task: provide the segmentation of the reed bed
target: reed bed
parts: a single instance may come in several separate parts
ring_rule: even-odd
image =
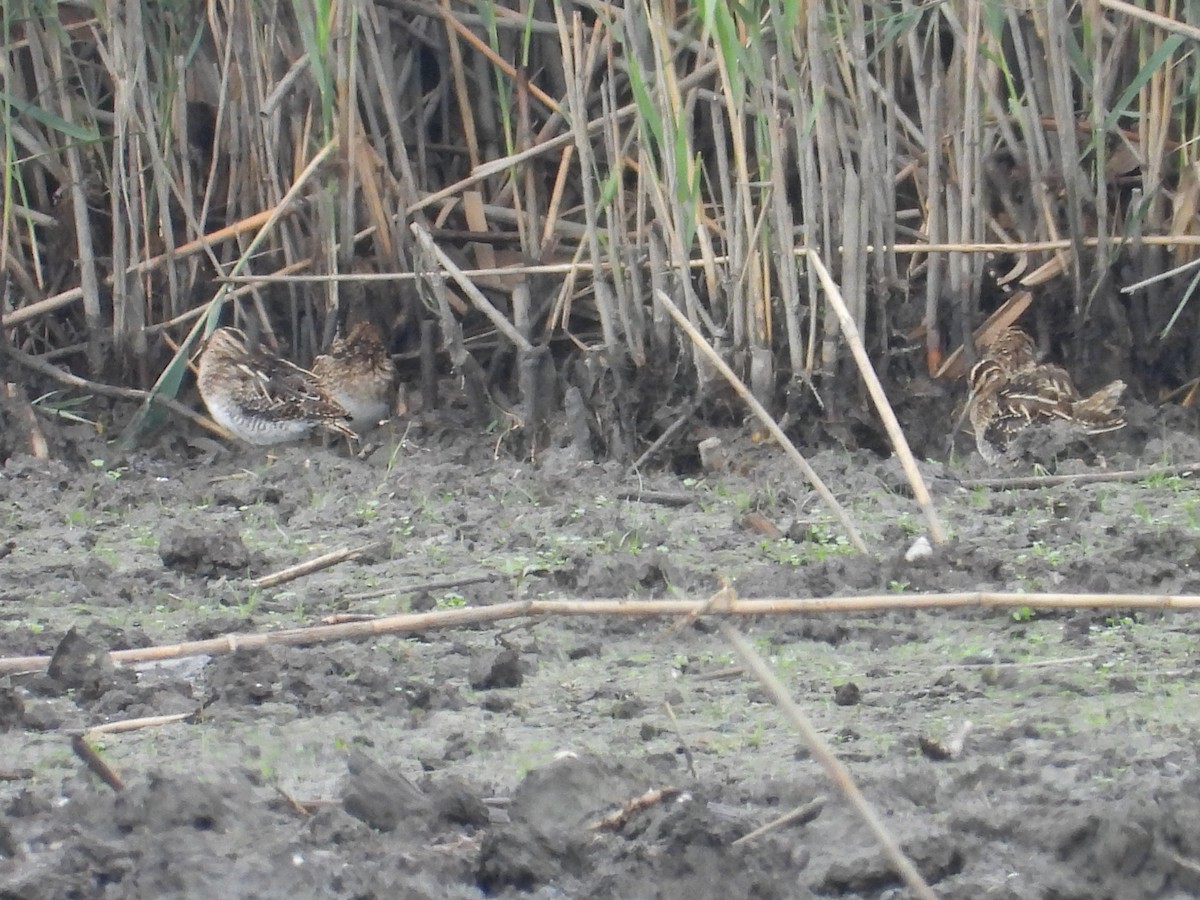
[[[585,410],[596,450],[634,458],[689,404],[722,403],[723,379],[653,297],[667,294],[767,408],[832,417],[866,397],[842,330],[852,324],[886,385],[938,370],[1012,287],[1030,291],[1038,333],[1083,364],[1112,359],[1151,395],[1200,377],[1195,311],[1200,89],[1192,6],[1171,0],[1013,3],[700,2],[569,0],[395,0],[295,3],[225,0],[95,5],[19,0],[3,4],[5,159],[0,245],[2,343],[21,353],[0,355],[0,381],[43,378],[19,361],[33,356],[93,381],[171,396],[188,390],[186,355],[217,321],[245,320],[302,364],[312,359],[347,318],[370,317],[387,327],[401,360],[425,356],[465,376],[480,420],[510,420],[528,432],[558,408]],[[822,263],[840,288],[845,316],[836,315],[819,277]],[[544,401],[549,366],[557,389]]]

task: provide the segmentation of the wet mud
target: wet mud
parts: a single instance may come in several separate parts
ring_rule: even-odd
[[[49,462],[14,454],[0,472],[0,656],[52,655],[49,668],[0,677],[0,898],[192,897],[877,898],[909,896],[871,836],[707,617],[673,630],[664,619],[552,617],[114,666],[107,651],[277,630],[350,617],[487,606],[518,599],[709,597],[725,581],[745,599],[979,590],[1200,593],[1200,491],[1189,476],[994,491],[971,480],[998,475],[965,448],[948,463],[915,437],[949,542],[910,562],[905,553],[927,529],[895,461],[864,451],[813,451],[810,460],[858,522],[874,556],[856,554],[783,453],[736,430],[712,431],[726,450],[712,471],[693,464],[629,473],[622,464],[585,460],[573,444],[517,460],[488,435],[411,421],[379,434],[377,452],[357,460],[338,447],[287,446],[270,455],[175,435],[123,457],[83,430],[65,435],[74,451]],[[836,751],[928,883],[946,898],[1184,898],[1200,894],[1196,613],[971,608],[760,618],[737,622]],[[1194,420],[1133,411],[1129,429],[1058,463],[1061,473],[1200,461]],[[122,733],[89,733],[87,742],[124,785],[114,791],[72,750],[72,738],[93,726],[157,715],[176,719]],[[260,586],[261,577],[340,548],[369,548],[359,557],[275,586]],[[751,832],[802,806],[800,819],[756,836]]]

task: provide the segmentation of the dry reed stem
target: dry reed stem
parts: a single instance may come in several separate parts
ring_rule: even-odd
[[[689,616],[703,609],[706,600],[638,600],[624,599],[512,601],[488,607],[455,609],[384,617],[367,621],[238,635],[152,647],[113,651],[109,658],[116,664],[138,663],[203,655],[219,655],[271,646],[301,646],[488,623],[520,617],[587,616],[646,617]],[[738,616],[846,614],[908,609],[1001,608],[1064,609],[1200,609],[1200,595],[1018,593],[963,592],[957,593],[864,595],[841,597],[734,600],[709,615]],[[0,657],[0,675],[45,669],[51,656]]]
[[[1200,40],[1200,28],[1153,12],[1122,0],[1098,0],[1099,5],[1109,9],[1152,24],[1161,29],[1182,35],[1195,40]]]
[[[989,341],[983,338],[993,338],[1005,329],[1014,324],[1032,303],[1032,295],[1027,291],[1022,291],[1008,298],[999,308],[992,313],[984,323],[974,330],[972,338],[975,343],[986,345]],[[938,378],[958,378],[966,374],[965,349],[963,345],[959,345],[945,360],[933,375]]]
[[[936,896],[858,788],[845,764],[841,762],[804,713],[789,695],[782,684],[761,656],[737,629],[722,621],[719,626],[722,633],[733,647],[748,669],[756,676],[776,705],[803,739],[815,759],[821,764],[829,778],[855,809],[873,834],[896,871],[912,891],[923,900],[937,900]]]
[[[869,550],[848,514],[819,476],[768,412],[692,323],[663,291],[655,289],[655,297],[690,339],[699,351],[726,380],[768,430],[776,441],[797,466],[841,525],[852,545],[861,552],[869,555]]]
[[[125,788],[125,784],[119,775],[99,754],[88,742],[84,734],[76,734],[71,737],[71,747],[73,752],[86,766],[92,773],[115,792],[122,792]]]
[[[211,251],[212,245],[237,237],[242,234],[256,229],[272,218],[274,210],[266,210],[179,246],[169,252],[158,255],[127,267],[124,271],[125,275],[139,274],[149,272],[168,262],[203,251]],[[4,320],[5,328],[14,327],[26,321],[62,308],[81,299],[83,295],[83,288],[71,288],[53,296],[27,305],[7,314]],[[114,276],[110,275],[103,280],[106,285],[112,285]]]
[[[273,274],[237,275],[218,276],[215,280],[222,283],[243,284],[353,282],[405,282],[418,280],[420,274],[412,272],[370,273],[341,273],[294,275],[286,274],[281,271]],[[994,254],[1070,248],[1071,241],[1057,240],[1032,242],[962,243],[914,243],[889,245],[880,249],[903,254],[960,252]],[[615,263],[603,259],[599,262],[580,261],[481,268],[459,268],[465,277],[482,277],[516,275],[565,274],[612,269]],[[1138,242],[1149,245],[1200,246],[1200,235],[1157,235],[1140,237]],[[18,314],[37,306],[37,313],[48,312],[79,299],[78,288],[20,309]],[[710,258],[693,258],[684,263],[688,269],[701,269],[713,264],[728,264],[731,258],[725,255],[717,255]],[[815,251],[805,245],[794,247],[793,254],[806,256]],[[1130,242],[1125,238],[1113,237],[1103,241],[1113,246],[1120,246]],[[1096,247],[1100,239],[1084,238],[1083,246]],[[8,313],[4,323],[6,327],[12,324],[15,313]],[[285,268],[294,269],[312,261],[300,261]],[[368,229],[357,236],[367,236],[375,229]],[[59,305],[47,307],[53,301]]]
[[[331,567],[340,563],[356,559],[367,553],[387,546],[386,542],[376,542],[356,548],[343,548],[291,566],[265,576],[255,579],[252,583],[255,588],[273,587]]]
[[[1030,242],[912,243],[888,245],[880,249],[899,254],[932,253],[1018,253],[1070,248],[1071,242],[1065,239]],[[215,280],[224,283],[243,284],[353,282],[399,282],[416,281],[421,275],[411,272],[371,273],[364,272],[297,275],[276,274],[218,276]],[[611,269],[615,265],[610,260],[597,262],[580,261],[481,268],[459,268],[465,277],[481,277],[514,275],[567,274]],[[36,306],[39,314],[51,311],[79,299],[78,288],[6,315],[4,326],[15,324],[13,317]],[[1152,235],[1138,238],[1140,244],[1163,246],[1200,246],[1200,235]],[[688,259],[684,265],[693,270],[731,262],[728,255],[716,255],[711,257]],[[1113,237],[1102,241],[1114,247],[1130,243],[1127,238]],[[811,247],[800,245],[792,251],[797,256],[807,256],[814,252]],[[1084,238],[1081,244],[1086,247],[1096,247],[1102,239]],[[371,234],[374,229],[367,229],[358,236]],[[289,265],[289,269],[299,266],[302,262]],[[57,305],[45,306],[53,301]]]
[[[21,386],[14,383],[0,383],[0,393],[7,397],[11,406],[15,409],[16,415],[21,419],[28,436],[28,452],[35,459],[44,460],[49,458],[49,448],[44,435],[38,423],[32,405]]]
[[[184,721],[190,717],[192,713],[179,713],[173,714],[143,717],[115,721],[88,727],[84,732],[85,738],[104,734],[119,734]]]
[[[893,411],[864,346],[857,326],[852,318],[839,289],[818,255],[814,252],[809,254],[809,262],[815,268],[829,301],[841,323],[843,334],[852,351],[860,372],[887,432],[917,501],[927,521],[933,542],[939,544],[947,540],[932,500],[903,431]]]
[[[506,338],[523,351],[533,350],[533,345],[482,293],[466,276],[463,272],[436,243],[428,231],[418,222],[413,222],[409,227],[424,251],[439,262],[445,272],[452,277],[478,310],[488,318]]]

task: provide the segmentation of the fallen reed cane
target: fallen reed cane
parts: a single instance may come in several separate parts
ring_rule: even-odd
[[[654,617],[695,615],[705,610],[708,600],[596,600],[534,600],[509,602],[486,607],[472,607],[390,616],[371,620],[223,637],[168,645],[113,651],[109,656],[114,663],[126,664],[203,655],[217,655],[272,646],[297,646],[481,624],[520,617],[581,616]],[[1044,594],[965,592],[934,594],[892,594],[815,598],[737,599],[709,612],[711,616],[736,616],[842,614],[906,609],[993,608],[1094,609],[1200,609],[1200,595],[1100,594]],[[51,658],[48,654],[35,656],[0,658],[0,675],[44,670]]]

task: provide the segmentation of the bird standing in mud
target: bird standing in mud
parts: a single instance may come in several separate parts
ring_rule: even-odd
[[[237,328],[223,327],[210,334],[199,361],[198,387],[213,420],[241,440],[257,445],[271,445],[302,439],[317,426],[353,437],[353,432],[346,426],[347,410],[327,395],[313,374],[281,358],[258,349],[250,350],[245,334]]]
[[[334,340],[328,353],[319,356],[314,360],[312,371],[327,395],[349,413],[353,430],[360,435],[390,416],[397,396],[397,371],[378,329],[370,322],[360,321],[344,336]]]
[[[993,466],[1001,463],[1010,444],[1017,435],[1032,426],[1058,421],[1066,423],[1081,433],[1096,434],[1121,429],[1125,423],[1119,401],[1126,385],[1116,380],[1087,397],[1081,397],[1069,374],[1060,366],[1036,362],[1033,340],[1021,329],[1009,328],[987,346],[983,358],[970,370],[968,410],[980,455]]]

